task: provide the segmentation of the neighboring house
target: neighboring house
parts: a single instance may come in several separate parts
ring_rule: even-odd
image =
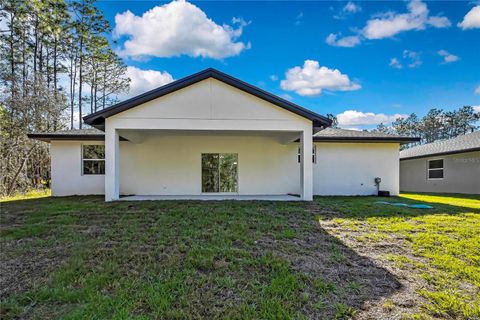
[[[455,193],[476,194],[480,194],[480,131],[479,131],[451,139],[418,146],[404,150],[400,152],[400,187],[401,191],[422,192]]]
[[[148,196],[192,197],[216,198],[220,195],[249,199],[293,200],[292,194],[298,194],[304,200],[312,200],[313,195],[370,195],[376,193],[375,177],[382,178],[381,189],[390,191],[394,195],[399,194],[399,144],[418,140],[406,137],[328,128],[331,123],[329,119],[216,70],[208,69],[84,117],[84,122],[95,128],[51,133],[35,133],[28,136],[51,143],[52,191],[53,196],[85,194],[105,194],[106,201],[116,200],[125,195]]]

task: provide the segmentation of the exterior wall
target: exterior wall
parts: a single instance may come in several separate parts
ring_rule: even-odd
[[[278,137],[266,136],[196,135],[166,135],[159,134],[148,136],[142,143],[136,144],[125,141],[120,142],[120,194],[153,195],[201,195],[201,153],[238,153],[238,195],[255,195],[300,193],[300,166],[297,162],[297,144],[279,144]]]
[[[147,136],[144,141],[136,144],[121,140],[119,150],[120,160],[119,188],[121,194],[154,195],[201,195],[201,153],[238,153],[238,194],[249,195],[300,193],[300,165],[297,161],[298,143],[280,144],[278,136],[207,134],[199,135],[186,134],[180,135],[159,133]],[[313,166],[313,179],[314,195],[367,195],[377,193],[372,179],[378,176],[382,178],[381,189],[388,190],[393,194],[398,194],[398,144],[362,143],[316,143],[317,151],[317,162]],[[81,175],[81,144],[103,144],[103,142],[87,141],[51,141],[52,175],[52,195],[57,196],[97,194],[104,194],[105,175]]]
[[[400,161],[400,188],[402,191],[415,192],[453,193],[480,194],[480,152],[470,152],[457,154],[441,156],[436,156],[424,158]],[[444,178],[440,180],[427,180],[427,160],[444,159]]]
[[[307,151],[304,159],[311,159],[312,141],[312,121],[214,79],[207,79],[113,116],[106,119],[105,124],[106,158],[105,196],[106,202],[118,199],[120,191],[119,184],[122,179],[120,158],[122,153],[118,144],[118,134],[130,140],[135,139],[138,144],[135,148],[141,148],[144,134],[150,131],[166,131],[182,133],[191,131],[193,136],[197,132],[211,131],[213,135],[227,131],[233,133],[282,133],[287,136],[295,133],[295,139],[302,137],[302,145]],[[286,192],[285,184],[276,187],[271,181],[257,181],[257,187],[248,180],[241,182],[244,177],[240,176],[239,181],[241,185],[239,191],[243,194],[275,193],[279,190]],[[304,161],[302,156],[300,187],[300,193],[304,200],[312,200],[312,162]],[[186,188],[180,181],[175,181],[179,175],[177,170],[177,175],[169,177],[175,179],[168,182],[174,188],[169,191],[142,188],[135,190],[137,194],[144,191],[150,193],[163,191],[159,194],[183,192],[197,194],[199,189]],[[172,152],[173,162],[178,161],[182,162],[177,155],[184,152],[178,145]],[[254,168],[253,162],[243,160],[246,165],[252,167],[253,174],[258,174],[258,169],[266,164],[259,164]],[[245,149],[239,153],[240,159],[250,153],[255,154],[256,150]],[[275,171],[278,176],[290,176],[289,172]],[[197,140],[197,144],[208,145],[208,141]],[[132,192],[124,184],[122,193]],[[199,148],[196,153],[191,161],[200,156]],[[271,158],[267,156],[257,161],[266,161]],[[270,146],[264,145],[260,149],[269,150]],[[245,141],[246,146],[254,142]],[[272,178],[273,174],[262,176]],[[134,178],[130,175],[124,181]],[[198,161],[191,165],[200,165]],[[262,187],[268,184],[270,189]],[[248,173],[248,167],[243,169]],[[159,160],[152,157],[152,161]],[[165,178],[163,175],[156,178]],[[153,156],[155,152],[149,151]],[[247,185],[251,190],[247,191]]]
[[[51,164],[52,192],[52,196],[84,195],[99,194],[104,194],[104,188],[105,184],[104,175],[82,175],[82,159],[81,148],[82,144],[103,144],[103,142],[97,141],[52,141],[50,146]]]
[[[390,191],[391,195],[399,195],[399,143],[315,143],[317,150],[317,160],[313,170],[314,194],[319,195],[372,195],[378,193],[374,181],[374,177],[379,177],[383,180],[380,185],[380,189]]]

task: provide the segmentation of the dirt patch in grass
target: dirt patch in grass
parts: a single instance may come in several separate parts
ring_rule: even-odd
[[[7,297],[15,293],[19,293],[24,292],[36,286],[40,286],[46,283],[49,274],[65,262],[68,248],[62,244],[43,246],[37,246],[38,239],[30,238],[14,240],[1,242],[0,263],[0,299]],[[45,238],[44,241],[49,241]]]

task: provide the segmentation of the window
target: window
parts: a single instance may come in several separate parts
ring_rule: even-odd
[[[316,145],[313,145],[312,152],[312,163],[316,163]],[[298,163],[301,163],[301,147],[298,147],[297,155],[297,159]]]
[[[105,145],[82,145],[82,171],[83,175],[101,175],[105,174]]]
[[[208,153],[206,154],[202,154],[202,192],[208,193],[209,192],[237,192],[238,188],[238,154],[228,153],[223,154],[213,153]]]
[[[427,176],[429,180],[442,179],[444,178],[444,160],[442,159],[436,159],[434,160],[428,160],[427,165],[428,167],[427,172]]]

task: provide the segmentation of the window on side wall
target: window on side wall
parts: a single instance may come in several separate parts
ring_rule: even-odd
[[[442,159],[435,159],[431,160],[427,160],[427,176],[428,180],[434,180],[443,179],[444,177],[444,160]]]
[[[316,145],[313,145],[312,150],[312,163],[316,164],[315,163],[317,162],[317,154]],[[297,155],[297,159],[298,163],[301,163],[301,149],[302,148],[298,147]]]
[[[82,145],[82,175],[105,175],[105,145]]]

